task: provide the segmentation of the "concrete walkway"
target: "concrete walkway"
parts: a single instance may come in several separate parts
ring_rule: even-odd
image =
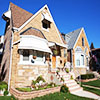
[[[96,87],[88,85],[81,85],[83,86],[91,88],[98,89],[100,90],[100,88],[98,87]]]
[[[81,90],[83,91],[72,92],[72,94],[83,97],[92,98],[90,99],[100,100],[100,96],[97,95],[93,93],[87,91]]]

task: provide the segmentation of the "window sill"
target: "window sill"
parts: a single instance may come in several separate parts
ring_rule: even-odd
[[[48,66],[48,64],[41,62],[32,63],[30,62],[19,62],[18,65],[37,65]]]
[[[47,32],[49,32],[49,29],[46,29],[42,27],[43,30]]]
[[[86,68],[88,66],[79,65],[81,66],[74,66],[77,68]]]

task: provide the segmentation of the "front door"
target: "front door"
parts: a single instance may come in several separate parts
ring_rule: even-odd
[[[56,56],[52,56],[52,68],[56,68]]]

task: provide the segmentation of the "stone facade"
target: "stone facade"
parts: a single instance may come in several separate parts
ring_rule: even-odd
[[[19,64],[20,58],[20,54],[18,52],[18,48],[19,42],[16,42],[20,40],[20,33],[27,29],[27,28],[31,27],[41,30],[43,34],[49,42],[50,41],[57,43],[63,44],[63,41],[61,39],[58,29],[57,29],[55,24],[54,23],[53,21],[50,25],[50,29],[49,27],[48,31],[44,29],[43,30],[42,23],[42,13],[44,12],[48,13],[51,18],[49,11],[48,10],[44,8],[41,12],[40,12],[26,25],[19,31],[15,31],[14,29],[13,34],[13,40],[12,44],[13,42],[12,54],[11,63],[12,61],[11,66],[11,72],[10,87],[12,86],[15,87],[21,87],[30,86],[32,81],[33,80],[34,80],[40,75],[42,75],[45,80],[47,80],[48,68],[48,66],[32,65],[21,65]],[[61,47],[61,52],[63,56],[63,52],[64,52],[62,48]],[[64,58],[62,59],[63,61],[64,63]],[[8,40],[10,40],[9,38]],[[10,66],[9,64],[8,66]]]

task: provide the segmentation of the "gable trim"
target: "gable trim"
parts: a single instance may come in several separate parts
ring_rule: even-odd
[[[82,29],[84,33],[87,41],[88,43],[88,47],[89,45],[89,44],[85,31],[83,27],[82,28],[79,35],[78,36],[77,40],[76,41],[73,48],[74,49],[76,44],[78,41],[82,31]]]
[[[83,26],[80,32],[74,45],[73,48],[74,49],[76,44],[77,44],[78,41],[82,31],[83,29],[84,31]]]

